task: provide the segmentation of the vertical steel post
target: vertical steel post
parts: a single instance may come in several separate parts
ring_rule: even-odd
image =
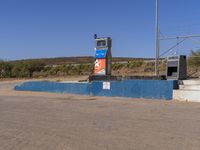
[[[158,0],[156,0],[156,30],[155,45],[156,52],[155,63],[155,75],[158,76],[159,76],[159,62],[160,48],[160,42],[159,37],[160,39],[159,34],[160,36],[159,31],[159,11],[158,7],[159,5]]]

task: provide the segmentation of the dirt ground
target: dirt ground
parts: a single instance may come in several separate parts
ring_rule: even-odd
[[[121,98],[95,97],[61,94],[22,92],[17,92],[12,90],[13,86],[23,81],[5,81],[0,83],[0,150],[200,150],[200,103],[190,103],[174,101],[168,102],[165,101],[141,100]]]

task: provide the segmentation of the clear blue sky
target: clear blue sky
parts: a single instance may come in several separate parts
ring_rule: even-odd
[[[93,34],[96,33],[100,36],[111,36],[113,39],[113,56],[144,57],[154,57],[155,8],[155,0],[0,0],[0,58],[5,59],[20,59],[31,58],[54,57],[77,56],[94,55],[94,49]],[[192,34],[200,34],[200,0],[160,0],[160,26],[162,34],[166,36],[172,36]],[[191,49],[196,49],[200,47],[200,39],[195,39],[195,41],[189,40],[178,48],[182,51],[179,53],[187,53]],[[175,41],[161,42],[161,50],[164,51],[177,42]]]

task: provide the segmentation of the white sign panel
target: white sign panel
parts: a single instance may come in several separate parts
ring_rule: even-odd
[[[103,82],[103,89],[106,90],[110,90],[110,82]]]

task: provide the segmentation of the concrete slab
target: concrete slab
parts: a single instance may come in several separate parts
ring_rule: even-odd
[[[186,85],[200,85],[200,80],[198,79],[194,80],[183,80],[183,84]]]
[[[174,90],[173,93],[173,99],[183,101],[196,102],[200,102],[200,80],[196,79],[198,80],[183,80],[182,85],[179,85],[180,90]]]
[[[180,87],[179,85],[180,89],[185,90],[195,90],[193,91],[197,90],[195,91],[200,91],[200,85],[180,85]]]
[[[195,102],[200,102],[200,91],[196,90],[198,91],[192,90],[174,90],[173,93],[173,99],[176,100],[182,101]]]

